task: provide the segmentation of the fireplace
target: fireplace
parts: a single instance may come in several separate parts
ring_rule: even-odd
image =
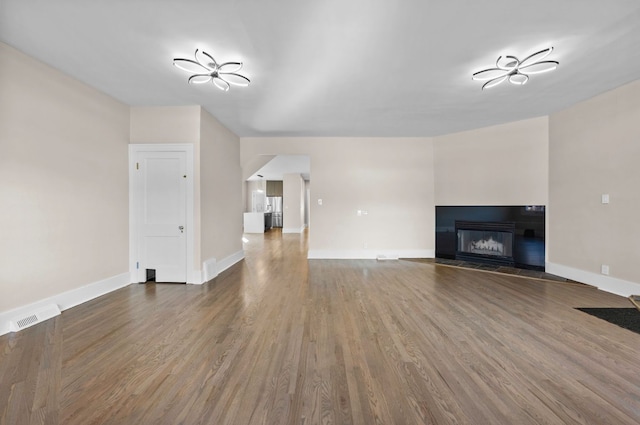
[[[455,220],[455,227],[457,242],[456,254],[455,256],[456,260],[475,262],[483,262],[493,264],[509,266],[514,266],[514,243],[515,223],[511,222],[488,222],[466,221]]]
[[[456,229],[456,221],[482,223],[514,223],[512,255],[515,263],[514,267],[541,271],[545,271],[545,206],[537,205],[523,205],[519,206],[436,206],[436,258],[447,260],[456,260],[458,248],[458,239]],[[493,260],[499,258],[494,255],[490,257],[473,257],[473,262],[479,262],[486,258]],[[499,242],[495,236],[492,240],[505,244],[504,240]],[[471,228],[466,227],[462,230],[475,230]],[[506,263],[494,264],[498,266]],[[488,242],[493,247],[494,243]],[[506,246],[510,245],[507,240]]]

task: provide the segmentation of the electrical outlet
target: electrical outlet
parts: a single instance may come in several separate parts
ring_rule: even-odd
[[[610,200],[610,198],[609,194],[602,194],[601,199],[602,204],[609,204]]]
[[[605,275],[609,275],[609,267],[610,266],[602,264],[604,265],[601,265],[601,274]]]

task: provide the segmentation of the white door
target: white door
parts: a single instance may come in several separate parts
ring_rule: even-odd
[[[178,151],[145,151],[136,153],[136,169],[135,173],[137,201],[136,202],[138,242],[138,282],[145,282],[147,269],[155,270],[155,281],[160,282],[187,282],[187,241],[186,234],[187,188],[187,153]]]

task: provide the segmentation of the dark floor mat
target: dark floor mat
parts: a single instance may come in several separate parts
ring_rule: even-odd
[[[579,310],[619,326],[640,334],[640,311],[635,308],[576,308]]]

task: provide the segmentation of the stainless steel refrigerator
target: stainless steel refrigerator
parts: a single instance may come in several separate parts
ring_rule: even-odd
[[[283,202],[282,204],[283,197],[266,197],[266,212],[272,212],[272,227],[282,228],[283,222],[282,209]]]

